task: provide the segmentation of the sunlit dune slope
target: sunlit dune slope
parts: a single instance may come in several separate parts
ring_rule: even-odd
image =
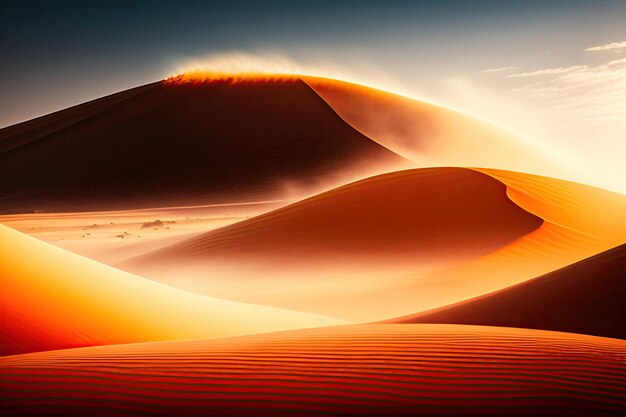
[[[466,300],[511,286],[569,265],[613,248],[626,242],[626,223],[623,219],[626,212],[626,196],[581,184],[544,177],[507,171],[481,169],[480,171],[488,174],[506,184],[508,197],[521,207],[545,220],[539,228],[508,245],[482,257],[441,270],[414,276],[423,292],[430,297],[415,297],[415,309],[411,314]],[[444,304],[436,302],[445,299],[449,301]]]
[[[414,307],[414,301],[407,297],[406,304],[394,304],[379,300],[370,293],[391,288],[401,293],[407,281],[399,281],[392,274],[438,269],[485,255],[505,246],[540,227],[542,220],[518,207],[507,198],[505,185],[489,176],[472,170],[459,168],[433,168],[395,172],[362,180],[250,219],[190,239],[140,257],[125,265],[133,271],[196,291],[275,305],[288,306],[359,320],[375,317],[384,318],[386,313]]]
[[[305,81],[347,122],[362,133],[386,147],[415,162],[420,166],[475,166],[519,171],[578,180],[576,172],[567,162],[559,160],[559,156],[529,140],[504,129],[459,112],[403,96],[356,84],[313,77],[303,77]]]
[[[249,201],[310,192],[406,164],[406,160],[364,136],[343,121],[307,84],[296,78],[286,79],[251,79],[240,83],[229,80],[201,83],[158,82],[104,98],[0,130],[0,213],[30,212],[34,210],[65,211],[105,210]]]
[[[537,278],[522,283],[481,297],[431,311],[400,318],[388,321],[394,323],[448,323],[516,327],[563,331],[626,339],[626,309],[623,304],[626,299],[626,244]]]
[[[247,415],[377,415],[616,415],[626,413],[626,342],[621,340],[546,331],[490,327],[449,325],[395,325],[389,324],[332,327],[209,341],[162,342],[66,350],[13,356],[0,359],[0,383],[4,394],[3,409],[11,415]]]
[[[337,320],[314,315],[220,300],[189,293],[123,272],[54,247],[0,225],[0,354],[4,355],[43,350],[96,345],[174,339],[216,337],[295,328],[337,324]]]
[[[608,244],[607,250],[622,243],[626,240],[626,222],[622,221],[626,206],[626,195],[612,192],[582,184],[574,183],[552,178],[509,171],[488,169],[476,169],[506,184],[508,197],[520,206],[546,220],[543,229],[549,228],[554,234],[563,234],[569,231],[568,239],[579,239],[579,245],[584,246],[581,241],[587,241],[586,247],[580,247],[580,251],[597,247]],[[572,250],[571,245],[564,250]],[[568,246],[565,242],[560,244]]]

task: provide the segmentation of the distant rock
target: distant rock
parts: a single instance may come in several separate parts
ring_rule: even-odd
[[[163,227],[164,225],[164,223],[163,222],[159,220],[156,220],[152,222],[147,222],[142,225],[141,228],[142,229],[150,228]]]

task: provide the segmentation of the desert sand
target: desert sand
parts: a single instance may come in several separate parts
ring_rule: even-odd
[[[310,77],[286,76],[217,76],[188,74],[133,89],[0,130],[0,262],[0,382],[2,411],[11,415],[488,415],[626,415],[626,343],[624,331],[626,196],[551,177],[576,178],[576,174],[553,155],[518,136],[458,112],[354,84]],[[369,320],[383,323],[346,325]]]
[[[521,207],[545,220],[539,228],[508,245],[485,256],[445,269],[416,277],[422,283],[421,289],[434,297],[444,294],[448,296],[448,305],[505,288],[567,266],[620,245],[626,241],[626,222],[622,221],[626,208],[626,196],[593,187],[552,178],[498,170],[481,170],[506,184],[508,197]],[[416,310],[410,314],[442,306],[446,304],[437,305],[427,300],[416,299]]]
[[[616,220],[626,209],[626,196],[570,182],[532,175],[490,170],[479,171],[497,181],[490,181],[475,170],[442,168],[400,172],[363,180],[254,218],[183,241],[148,254],[122,266],[142,275],[197,292],[247,302],[299,309],[354,321],[384,320],[444,306],[505,288],[568,265],[621,244],[626,238],[626,226]],[[179,273],[184,263],[186,273]]]
[[[216,337],[247,334],[268,331],[337,324],[341,321],[314,315],[220,300],[186,292],[126,273],[55,247],[0,225],[0,305],[2,320],[0,327],[0,355],[6,355],[27,352],[75,347],[160,340]]]
[[[0,382],[3,392],[11,393],[3,399],[3,409],[15,416],[43,414],[70,415],[246,415],[539,415],[618,415],[626,412],[626,341],[556,332],[479,326],[390,324],[346,326],[294,331],[219,340],[149,343],[64,350],[11,356],[0,359]]]
[[[252,202],[184,207],[167,207],[147,209],[61,213],[30,213],[6,215],[0,215],[0,223],[19,231],[72,252],[109,265],[116,265],[123,261],[215,229],[258,215],[285,205],[285,200]]]
[[[455,111],[354,84],[310,77],[265,75],[208,77],[190,73],[133,89],[0,130],[0,224],[0,265],[0,378],[2,409],[12,415],[194,415],[626,415],[626,343],[623,322],[626,196],[555,178],[575,178],[577,174],[551,153],[511,133]],[[369,320],[386,323],[345,325]]]
[[[277,210],[168,246],[119,265],[124,269],[196,292],[241,301],[299,309],[354,321],[362,321],[391,318],[399,311],[415,312],[416,296],[421,292],[419,284],[411,287],[413,274],[439,270],[486,255],[513,242],[541,226],[542,220],[512,203],[506,195],[506,186],[489,176],[469,169],[438,168],[404,171],[378,176],[347,185]],[[445,294],[437,302],[448,303]]]
[[[460,112],[423,101],[357,84],[314,77],[303,77],[304,81],[314,89],[346,122],[365,135],[415,163],[417,167],[444,166],[476,167],[493,168],[525,172],[580,181],[580,167],[576,167],[553,151],[529,139],[503,128]]]
[[[263,258],[280,253],[290,260],[304,266],[329,258],[356,259],[364,263],[383,256],[391,263],[409,258],[419,261],[431,260],[454,263],[489,253],[537,229],[542,223],[542,219],[525,211],[510,201],[506,195],[506,187],[500,182],[486,175],[468,169],[435,168],[395,172],[365,179],[312,197],[283,208],[219,229],[167,248],[145,257],[146,262],[158,260],[184,262],[194,258],[231,257],[240,261],[248,256]]]
[[[505,289],[453,305],[388,321],[392,323],[447,323],[513,327],[552,330],[626,339],[626,310],[623,305],[626,298],[626,244],[544,275]]]
[[[107,97],[0,130],[0,196],[0,214],[32,212],[38,210],[53,212],[95,211],[227,203],[266,200],[310,193],[326,187],[407,164],[406,160],[366,137],[347,124],[303,81],[293,80],[252,80],[248,82],[186,83],[159,82]]]

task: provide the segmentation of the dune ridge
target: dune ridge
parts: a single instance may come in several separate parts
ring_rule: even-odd
[[[389,324],[330,327],[207,341],[162,342],[77,349],[10,356],[0,359],[0,384],[6,395],[2,407],[13,415],[79,415],[87,411],[93,415],[197,415],[201,414],[228,415],[466,415],[615,415],[626,412],[626,341],[556,332],[478,326]]]

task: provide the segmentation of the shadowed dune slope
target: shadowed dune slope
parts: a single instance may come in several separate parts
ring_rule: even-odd
[[[27,212],[35,210],[62,211],[104,210],[216,203],[262,199],[289,191],[302,192],[381,172],[408,162],[360,133],[347,124],[307,85],[297,78],[238,82],[175,83],[161,82],[120,93],[0,130],[0,213]]]
[[[162,340],[217,337],[296,328],[339,324],[341,321],[314,315],[220,300],[189,293],[120,271],[54,247],[0,225],[0,356],[35,351],[97,345]]]
[[[98,347],[19,355],[0,359],[0,383],[3,393],[3,409],[13,416],[32,415],[233,415],[273,416],[280,415],[465,415],[618,415],[626,412],[626,342],[621,340],[547,331],[475,326],[443,325],[394,325],[390,324],[331,327],[208,341],[184,341]]]
[[[240,261],[247,257],[263,257],[279,254],[290,260],[307,259],[317,263],[321,257],[357,258],[364,262],[363,256],[384,255],[386,260],[401,259],[444,261],[463,259],[479,256],[507,244],[539,227],[543,221],[512,203],[506,196],[506,187],[500,182],[484,174],[461,168],[435,168],[401,171],[368,178],[321,194],[283,208],[207,233],[140,258],[140,262],[184,262],[189,259],[235,256]]]
[[[626,339],[626,309],[624,305],[626,298],[626,244],[558,270],[500,291],[450,306],[388,321],[392,323],[449,323],[530,328],[571,332]]]

